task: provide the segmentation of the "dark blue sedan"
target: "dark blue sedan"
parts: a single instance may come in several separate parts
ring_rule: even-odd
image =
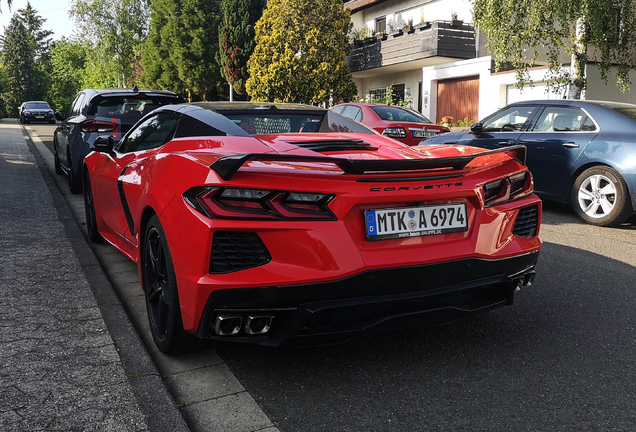
[[[447,143],[455,143],[492,149],[519,144],[527,146],[527,164],[534,176],[536,193],[545,199],[571,204],[578,216],[590,224],[604,226],[616,226],[627,220],[636,209],[636,105],[612,102],[569,100],[541,100],[514,103],[496,112],[482,121],[472,125],[469,131],[454,132],[423,140],[420,145]]]

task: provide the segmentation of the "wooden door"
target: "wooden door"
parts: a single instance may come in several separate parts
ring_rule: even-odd
[[[444,116],[450,115],[454,118],[453,122],[455,123],[466,118],[475,122],[479,121],[478,116],[479,94],[479,76],[472,76],[438,81],[437,88],[437,109],[436,122],[440,122]]]

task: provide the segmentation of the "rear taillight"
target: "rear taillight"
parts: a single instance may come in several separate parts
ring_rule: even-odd
[[[388,127],[390,128],[385,128],[382,133],[384,135],[391,138],[406,138],[407,136],[406,131],[404,128],[400,127]]]
[[[533,176],[528,170],[488,183],[483,186],[484,198],[484,203],[485,207],[489,207],[524,197],[533,192]]]
[[[83,132],[111,132],[117,129],[117,124],[108,122],[92,120],[86,120],[80,123],[80,127]]]
[[[185,200],[190,206],[209,217],[228,219],[294,220],[337,220],[327,205],[335,196],[330,194],[237,188],[199,187],[191,189],[183,195]]]

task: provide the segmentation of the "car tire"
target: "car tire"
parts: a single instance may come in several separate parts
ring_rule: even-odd
[[[57,140],[54,140],[54,147],[53,151],[54,159],[54,163],[55,173],[59,175],[64,173],[61,167],[58,155],[59,148],[58,150]]]
[[[209,341],[197,338],[183,329],[175,272],[166,236],[158,217],[154,215],[149,221],[146,227],[143,243],[141,262],[143,282],[148,318],[153,339],[159,350],[166,354],[176,355],[205,348],[209,345]]]
[[[67,173],[69,184],[69,189],[72,194],[78,194],[82,192],[82,185],[81,181],[82,181],[81,177],[74,171],[70,151],[68,151],[67,154],[68,169]]]
[[[98,231],[96,220],[96,214],[90,178],[88,171],[86,169],[84,176],[84,199],[87,231],[89,239],[95,243],[100,243],[104,241],[104,239]]]
[[[571,200],[575,213],[588,224],[600,226],[615,226],[619,225],[629,218],[633,211],[629,192],[625,181],[616,170],[607,166],[597,166],[588,169],[581,173],[574,183],[571,194]]]

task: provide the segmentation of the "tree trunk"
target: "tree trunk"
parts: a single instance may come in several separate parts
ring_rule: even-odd
[[[570,82],[568,94],[568,99],[581,99],[582,94],[586,87],[586,72],[585,68],[587,63],[586,23],[584,18],[582,17],[576,21],[576,39],[575,44],[571,58],[570,77]]]

